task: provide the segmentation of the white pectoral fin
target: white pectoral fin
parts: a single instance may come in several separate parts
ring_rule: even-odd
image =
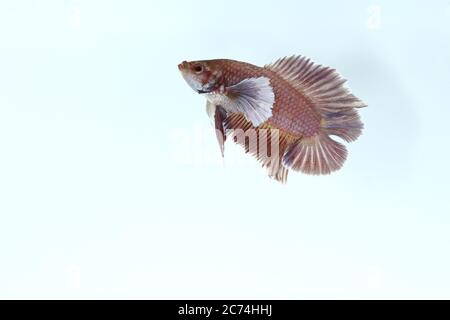
[[[275,98],[272,86],[271,86],[269,78],[265,77],[259,77],[257,78],[252,78],[246,79],[234,85],[227,88],[228,94],[235,110],[244,114],[245,118],[252,123],[252,125],[256,127],[268,120],[272,115],[272,109],[274,104]]]

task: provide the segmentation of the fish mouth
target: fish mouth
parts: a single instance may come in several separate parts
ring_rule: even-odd
[[[185,70],[185,68],[186,70],[188,66],[188,62],[186,61],[184,61],[179,64],[178,65],[178,69],[181,71]]]

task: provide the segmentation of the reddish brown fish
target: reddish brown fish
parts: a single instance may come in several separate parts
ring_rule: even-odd
[[[183,62],[178,66],[184,78],[193,89],[207,98],[207,113],[213,119],[219,144],[223,155],[223,148],[226,137],[232,135],[235,142],[240,144],[249,152],[257,157],[268,170],[270,176],[281,182],[286,182],[289,169],[309,174],[328,174],[341,168],[347,156],[346,147],[329,136],[337,136],[348,142],[354,141],[360,136],[363,126],[356,109],[366,106],[363,102],[352,94],[344,86],[345,80],[333,69],[316,64],[306,57],[294,56],[280,59],[272,64],[261,67],[238,61],[221,59],[203,61]]]

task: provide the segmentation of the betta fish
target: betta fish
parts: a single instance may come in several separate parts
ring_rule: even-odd
[[[361,134],[363,127],[357,109],[367,106],[344,86],[345,81],[334,69],[317,64],[303,56],[292,56],[279,59],[274,63],[260,67],[247,63],[233,60],[223,59],[183,62],[178,67],[184,79],[192,89],[206,98],[207,102],[206,110],[215,127],[217,139],[223,156],[225,139],[233,135],[233,140],[244,147],[246,152],[255,156],[268,171],[269,176],[285,184],[289,169],[307,174],[318,175],[329,174],[341,168],[347,157],[347,148],[330,136],[336,136],[347,142],[355,141]]]

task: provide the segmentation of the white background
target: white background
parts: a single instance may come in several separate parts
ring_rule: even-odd
[[[54,1],[1,1],[0,6],[0,298],[286,298],[450,298],[450,256],[449,145],[450,1],[301,1]],[[290,54],[302,54],[336,69],[344,76],[353,92],[370,106],[360,112],[366,128],[360,139],[349,145],[349,158],[342,170],[330,176],[312,177],[291,172],[287,186],[270,180],[255,161],[229,142],[223,162],[204,108],[204,99],[193,92],[182,79],[176,65],[183,60],[230,58],[263,65]]]

